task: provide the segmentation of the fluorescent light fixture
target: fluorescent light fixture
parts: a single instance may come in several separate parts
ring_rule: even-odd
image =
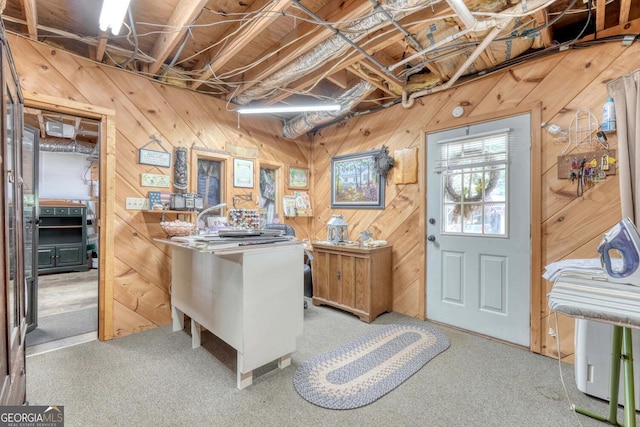
[[[335,104],[320,104],[318,105],[294,106],[275,106],[253,107],[242,107],[235,110],[238,114],[252,114],[275,113],[304,112],[327,111],[337,111],[341,109],[341,105]]]
[[[130,0],[103,0],[103,4],[99,21],[99,26],[102,31],[106,31],[110,27],[113,35],[118,35],[126,12],[129,6]]]

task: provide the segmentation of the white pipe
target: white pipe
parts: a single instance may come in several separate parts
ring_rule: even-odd
[[[471,29],[475,27],[477,21],[476,19],[466,5],[463,0],[446,0],[449,5],[458,16],[467,29]]]
[[[501,24],[494,18],[476,22],[475,28],[467,28],[457,33],[451,35],[424,49],[406,58],[399,62],[388,67],[389,71],[392,71],[402,65],[420,56],[422,56],[438,48],[443,45],[455,40],[471,32],[477,32],[489,29]]]
[[[413,106],[415,98],[441,91],[450,88],[465,71],[479,56],[498,35],[503,30],[504,26],[500,25],[495,27],[477,47],[464,63],[458,69],[454,75],[443,85],[413,93],[407,97],[406,89],[403,89],[402,96],[402,107],[409,108]]]
[[[467,28],[457,33],[453,34],[422,50],[404,59],[399,62],[388,67],[389,71],[392,71],[397,68],[408,62],[409,62],[418,57],[424,55],[433,50],[437,49],[441,46],[448,43],[453,41],[474,30],[470,28]]]

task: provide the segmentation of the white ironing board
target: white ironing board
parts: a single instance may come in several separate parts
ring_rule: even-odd
[[[635,397],[633,375],[633,358],[631,328],[640,328],[640,286],[610,282],[605,274],[582,273],[573,271],[559,273],[548,296],[548,305],[553,310],[571,317],[592,320],[612,324],[613,330],[610,385],[609,414],[605,417],[581,408],[574,408],[577,412],[610,424],[631,427],[636,427],[635,410]],[[624,379],[624,425],[616,422],[621,363],[623,367]]]

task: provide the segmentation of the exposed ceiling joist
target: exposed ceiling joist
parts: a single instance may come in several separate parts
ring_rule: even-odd
[[[164,34],[159,37],[151,50],[150,56],[156,60],[148,66],[148,73],[152,74],[156,74],[171,53],[188,32],[190,25],[202,11],[208,2],[207,0],[181,0],[180,7],[177,7],[164,28]]]
[[[624,24],[628,22],[630,18],[630,12],[631,8],[632,0],[621,0],[620,9],[620,15],[619,22],[620,24]],[[638,8],[637,4],[635,8]]]
[[[34,40],[38,40],[38,35],[37,28],[38,22],[37,13],[36,0],[22,0],[22,7],[24,11],[29,37]]]
[[[116,38],[98,29],[99,8],[86,0],[8,0],[1,16],[7,30],[112,66],[123,67],[148,77],[163,78],[167,83],[188,87],[235,104],[293,104],[308,102],[332,102],[366,81],[369,88],[339,113],[344,117],[370,110],[372,106],[389,105],[400,102],[409,109],[414,99],[451,87],[458,78],[489,74],[493,70],[530,60],[560,46],[569,46],[596,36],[603,41],[609,35],[640,34],[640,0],[593,0],[589,11],[581,0],[280,0],[131,0],[125,32]],[[307,116],[306,126],[315,126]]]
[[[600,32],[600,31],[604,30],[605,26],[605,16],[606,0],[595,0],[596,12],[596,31]]]
[[[268,57],[259,67],[255,67],[247,71],[243,77],[244,83],[234,91],[233,96],[239,95],[289,63],[328,39],[333,34],[327,29],[308,22],[302,22],[299,27],[285,36],[284,40],[288,41],[299,38],[301,34],[306,36],[298,43],[292,44],[275,55]],[[332,0],[318,11],[317,16],[323,16],[328,22],[338,17],[335,15],[339,12],[342,21],[348,21],[364,15],[372,9],[371,3],[354,0],[347,2],[340,0]]]
[[[67,39],[78,41],[90,46],[96,47],[100,44],[100,40],[96,37],[86,37],[55,28],[41,25],[37,25],[38,30],[48,32]],[[127,57],[131,56],[134,52],[128,49],[122,48],[118,46],[107,44],[106,50],[115,54]],[[153,62],[154,59],[143,53],[138,52],[136,56],[136,61],[147,62]],[[1,17],[6,21],[15,23],[26,26],[26,22],[24,20],[16,19],[12,17],[3,16]]]
[[[279,13],[286,9],[290,6],[290,0],[281,0],[277,1],[267,1],[266,6],[262,10],[261,17],[252,21],[248,27],[244,29],[224,47],[223,51],[217,53],[214,59],[203,67],[204,71],[196,79],[192,84],[192,88],[196,89],[201,86],[202,82],[213,76],[236,55],[244,48],[246,44],[257,37],[277,18]],[[237,22],[229,33],[233,33],[244,24]]]
[[[97,45],[95,49],[94,58],[96,61],[101,62],[103,59],[106,51],[108,39],[108,32],[100,30],[98,36],[99,36],[98,40],[99,40]]]

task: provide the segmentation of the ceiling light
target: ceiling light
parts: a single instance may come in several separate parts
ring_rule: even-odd
[[[252,107],[242,107],[235,110],[238,114],[252,114],[275,113],[305,112],[326,111],[336,111],[340,110],[341,106],[337,104],[321,104],[319,105],[295,106],[274,106]]]
[[[130,0],[103,0],[103,4],[99,22],[100,30],[105,31],[110,27],[113,35],[118,35],[126,12],[129,6]]]

